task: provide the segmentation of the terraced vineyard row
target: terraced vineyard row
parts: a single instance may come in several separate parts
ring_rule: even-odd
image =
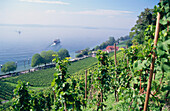
[[[37,87],[48,87],[50,86],[53,79],[53,74],[55,73],[55,69],[54,68],[50,68],[50,69],[41,70],[34,72],[32,72],[25,74],[19,76],[13,77],[2,79],[0,81],[0,89],[1,87],[0,94],[0,98],[6,100],[8,100],[12,98],[13,96],[13,89],[15,89],[15,87],[14,87],[9,84],[4,83],[6,82],[17,84],[17,81],[25,81],[30,83],[30,86]],[[97,62],[97,59],[95,58],[90,57],[88,58],[71,63],[71,64],[68,68],[69,73],[73,75],[80,70],[84,69],[88,67],[89,67]]]
[[[10,100],[13,96],[13,90],[16,88],[12,86],[3,82],[0,80],[0,99],[6,100]]]

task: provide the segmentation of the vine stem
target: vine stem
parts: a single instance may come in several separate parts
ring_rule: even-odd
[[[67,72],[63,72],[61,66],[60,66],[59,70],[61,71],[62,75],[62,81],[64,84],[64,74],[62,74]],[[64,103],[65,111],[67,111],[66,99]]]
[[[153,51],[152,60],[152,62],[150,68],[150,72],[149,79],[147,87],[147,91],[145,101],[144,107],[144,111],[147,111],[147,108],[149,99],[151,86],[153,74],[154,68],[155,58],[156,56],[155,51]],[[154,46],[153,50],[155,50],[155,48],[157,44],[158,37],[159,33],[159,27],[160,13],[158,13],[157,18],[156,26],[155,35],[154,42]]]
[[[127,68],[129,63],[128,59],[127,57]],[[128,45],[127,44],[126,49],[128,49]]]
[[[167,32],[169,32],[169,22],[168,20],[167,27]]]
[[[101,88],[101,105],[102,103],[101,107],[101,111],[103,111],[103,90]],[[102,86],[103,86],[103,85],[102,84]]]
[[[85,70],[85,99],[87,99],[87,70]]]
[[[157,89],[156,88],[156,92],[152,95],[155,95],[158,91],[160,87],[164,76],[164,71],[160,80],[160,83]]]
[[[140,94],[142,92],[141,83],[141,75],[142,71],[140,71]]]

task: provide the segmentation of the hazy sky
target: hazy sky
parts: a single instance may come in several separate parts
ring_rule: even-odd
[[[135,23],[137,17],[144,8],[152,8],[160,1],[158,0],[0,0],[0,24],[33,24],[54,25],[79,26],[97,27],[118,28],[123,28],[128,29],[132,27]]]

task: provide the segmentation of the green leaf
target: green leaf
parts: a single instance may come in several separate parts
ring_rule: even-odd
[[[162,67],[164,72],[170,72],[170,66],[167,64],[163,64],[163,66]]]
[[[159,22],[160,24],[165,25],[167,24],[167,20],[162,20],[162,18]]]
[[[158,50],[158,55],[161,56],[165,54],[165,52],[161,50]]]
[[[169,13],[170,8],[169,10],[169,6],[168,3],[165,7],[166,14],[168,11]],[[170,21],[170,20],[169,19],[169,21]]]
[[[166,58],[161,58],[161,62],[164,62],[162,63],[167,62],[168,62],[168,59]]]

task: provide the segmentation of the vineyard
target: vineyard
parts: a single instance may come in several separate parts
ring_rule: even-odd
[[[10,108],[13,110],[41,110],[72,111],[82,111],[80,110],[97,111],[99,110],[104,111],[114,110],[135,111],[145,111],[149,110],[156,111],[169,110],[168,106],[170,102],[169,90],[170,82],[170,53],[170,38],[169,23],[170,19],[169,4],[169,0],[164,0],[154,7],[154,13],[157,17],[156,23],[148,25],[144,33],[144,43],[140,45],[134,40],[132,46],[117,53],[115,48],[114,56],[109,56],[108,52],[104,52],[99,50],[98,49],[96,57],[98,62],[90,60],[86,65],[83,61],[78,65],[69,62],[69,57],[62,60],[56,55],[53,61],[56,63],[56,67],[53,73],[54,77],[45,76],[46,80],[50,78],[51,83],[45,83],[52,86],[47,90],[43,90],[39,92],[29,92],[29,84],[25,82],[18,82],[17,87],[14,92],[15,97],[13,100],[13,104]],[[15,80],[6,79],[5,81],[12,82],[16,83],[19,79],[15,81]],[[30,81],[30,86],[35,84]],[[35,79],[34,83],[35,81],[39,79]],[[40,84],[43,86],[43,83]]]
[[[16,88],[12,86],[5,83],[1,81],[0,82],[0,99],[10,100],[11,99],[13,95],[13,90]]]
[[[19,82],[20,80],[24,81],[29,82],[32,89],[36,89],[37,86],[37,89],[45,87],[49,87],[51,84],[52,79],[53,81],[53,75],[55,71],[56,70],[53,68],[42,70],[41,70],[34,72],[32,72],[25,74],[19,76],[13,77],[2,79],[0,81],[0,86],[1,84],[0,89],[1,89],[0,94],[0,98],[6,100],[8,100],[12,98],[13,94],[13,90],[14,90],[18,80]],[[69,68],[68,66],[68,70],[71,75],[80,70],[82,70],[88,67],[89,67],[97,62],[97,59],[95,58],[89,57],[91,58],[87,58],[73,63],[72,62]],[[12,86],[9,84],[13,83],[14,85]]]

